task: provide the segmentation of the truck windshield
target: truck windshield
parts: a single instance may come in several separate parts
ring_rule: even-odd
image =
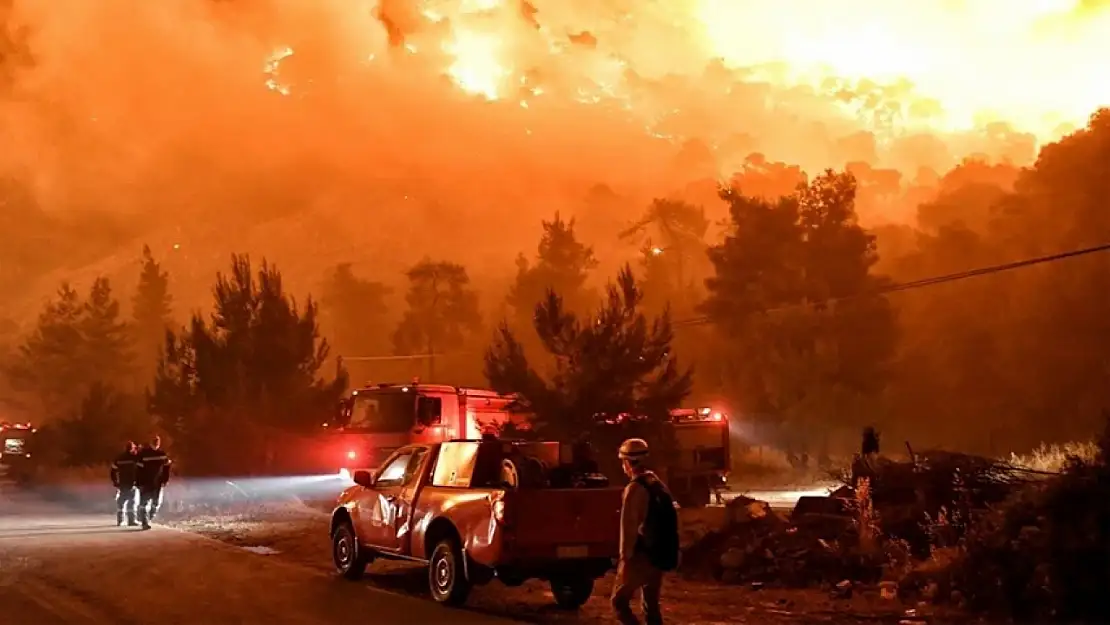
[[[416,397],[415,393],[397,392],[387,393],[375,393],[356,396],[353,401],[350,420],[346,427],[349,429],[381,433],[409,432],[415,425],[416,409]]]

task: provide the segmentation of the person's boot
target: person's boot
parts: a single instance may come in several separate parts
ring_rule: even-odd
[[[124,522],[124,516],[122,511],[118,511],[117,514],[117,526],[122,526]]]

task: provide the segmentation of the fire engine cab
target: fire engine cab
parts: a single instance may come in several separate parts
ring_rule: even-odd
[[[29,439],[38,431],[29,423],[18,423],[0,422],[0,468],[5,469],[26,463],[31,457],[31,453],[29,449]]]
[[[390,383],[371,385],[353,391],[348,399],[342,401],[337,419],[325,425],[337,443],[330,446],[340,475],[349,477],[355,470],[376,468],[393,451],[409,444],[443,442],[460,439],[477,439],[514,418],[510,408],[515,401],[515,397],[502,395],[490,390],[421,383],[417,380],[407,384]]]

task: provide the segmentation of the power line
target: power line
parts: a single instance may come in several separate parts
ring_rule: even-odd
[[[1095,246],[974,269],[970,270],[888,285],[866,292],[814,302],[792,304],[759,311],[767,314],[839,303],[865,297],[869,297],[933,286],[980,276],[1009,271],[1016,269],[1068,259],[1100,252],[1110,251],[1110,243]],[[674,328],[689,327],[708,324],[712,320],[707,316],[699,316],[672,322]]]

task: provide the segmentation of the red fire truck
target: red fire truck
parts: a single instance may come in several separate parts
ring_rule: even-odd
[[[515,399],[489,390],[414,382],[409,384],[379,384],[367,386],[354,391],[341,407],[338,419],[325,425],[333,434],[328,449],[340,474],[348,476],[358,469],[375,469],[390,453],[403,446],[418,443],[442,442],[460,439],[476,439],[511,420],[525,421],[509,411]]]
[[[512,423],[527,429],[527,414],[512,410],[517,398],[490,390],[420,383],[415,381],[409,384],[375,384],[355,390],[342,404],[338,418],[325,425],[330,433],[324,450],[328,467],[349,480],[355,470],[376,468],[396,449],[410,444],[443,442],[462,439],[474,440],[506,423]],[[669,486],[681,505],[689,507],[704,506],[711,502],[713,492],[723,487],[730,468],[729,418],[724,412],[709,408],[673,410],[671,414],[676,453],[664,472]],[[615,419],[599,418],[610,423],[637,419],[626,414]]]
[[[668,468],[667,477],[669,486],[681,505],[689,507],[707,506],[711,501],[713,493],[724,488],[731,466],[731,445],[729,417],[722,411],[707,407],[696,409],[678,409],[671,412],[675,443],[675,460]]]

